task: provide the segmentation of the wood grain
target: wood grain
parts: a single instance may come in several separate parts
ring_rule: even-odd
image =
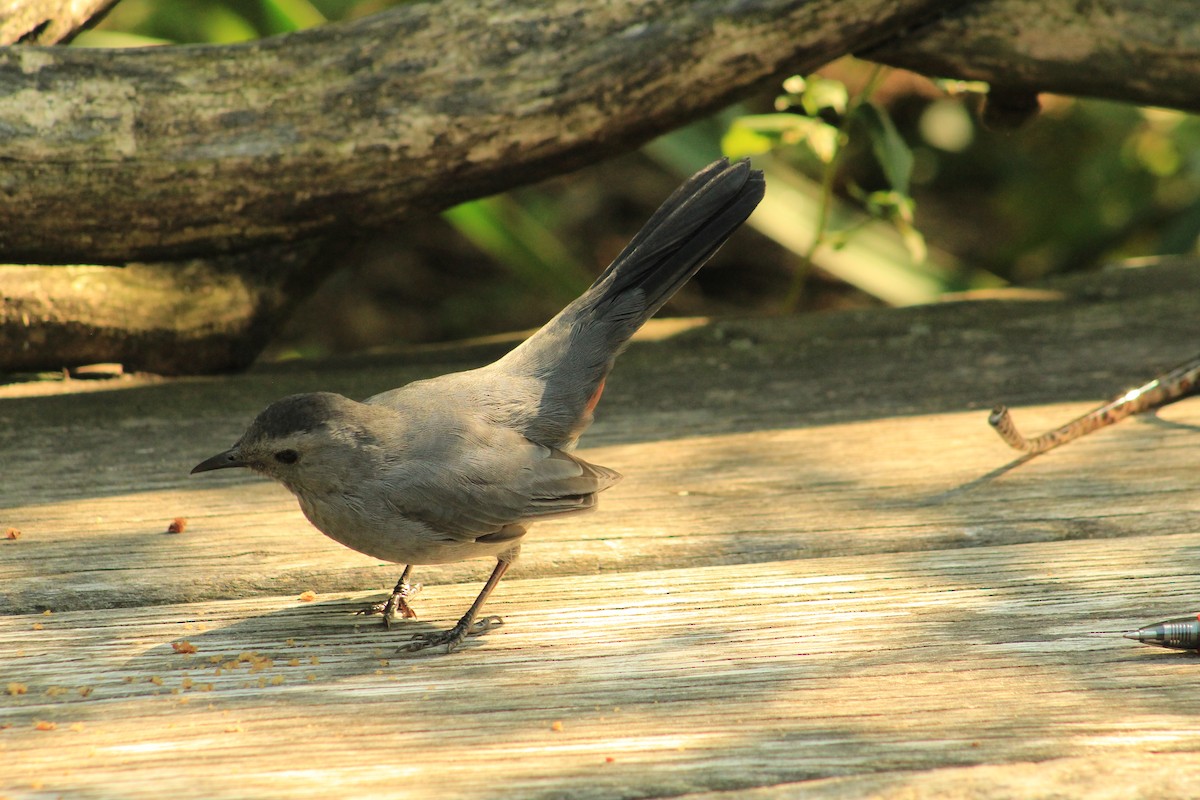
[[[600,512],[585,517],[539,524],[527,540],[516,575],[580,574],[694,564],[729,564],[804,557],[910,551],[1051,540],[1103,538],[1177,532],[1200,511],[1200,496],[1189,489],[1196,426],[1200,426],[1200,404],[1188,403],[1170,411],[1179,428],[1156,427],[1136,421],[977,485],[972,483],[1013,459],[978,411],[788,430],[706,437],[586,450],[585,457],[630,475],[602,499]],[[191,480],[191,486],[60,501],[12,509],[5,517],[25,533],[0,562],[4,608],[24,612],[238,597],[263,591],[331,591],[390,585],[400,570],[353,552],[314,531],[284,488],[247,476],[214,481]],[[435,583],[483,578],[492,565],[480,561],[417,569],[418,580]],[[1025,411],[1029,421],[1069,419],[1084,407],[1066,404]],[[175,516],[189,521],[183,535],[165,533]],[[1115,474],[1096,474],[1092,464],[1120,462]]]
[[[536,526],[521,560],[488,605],[507,624],[452,654],[397,655],[406,632],[451,624],[478,591],[487,563],[421,569],[420,620],[389,632],[352,612],[390,587],[398,572],[331,543],[308,526],[284,489],[249,477],[186,478],[189,466],[227,445],[265,401],[300,389],[334,389],[357,396],[493,356],[489,349],[261,367],[242,377],[169,381],[134,378],[109,391],[54,393],[47,387],[9,387],[0,401],[0,526],[21,528],[20,539],[0,542],[0,693],[0,752],[0,794],[145,797],[411,796],[528,797],[1191,797],[1200,771],[1200,703],[1192,689],[1197,656],[1138,646],[1118,634],[1141,624],[1198,611],[1196,453],[1200,403],[1187,399],[1150,418],[1138,416],[1019,465],[985,420],[992,402],[1008,401],[1028,431],[1050,428],[1191,354],[1199,274],[1186,261],[1060,282],[1040,301],[981,300],[910,309],[710,323],[658,342],[637,344],[622,358],[586,443],[588,457],[627,474],[592,516]],[[183,534],[165,533],[173,517],[188,518]]]
[[[1151,613],[1174,613],[1193,604],[1200,580],[1177,566],[1200,544],[1199,534],[1106,541],[1062,542],[639,572],[610,577],[527,579],[506,583],[493,606],[509,623],[453,656],[399,657],[393,645],[401,638],[351,615],[365,595],[247,600],[123,610],[11,616],[0,620],[0,641],[6,653],[0,685],[23,681],[28,692],[2,700],[4,755],[11,789],[40,784],[49,792],[101,791],[118,796],[328,796],[329,792],[490,797],[500,785],[509,796],[658,796],[836,776],[1066,758],[1127,758],[1200,747],[1199,702],[1191,690],[1196,657],[1135,647],[1116,634]],[[422,608],[433,618],[451,618],[469,601],[473,586],[428,589]],[[177,655],[170,645],[186,640],[197,654]],[[39,720],[55,723],[54,731],[36,730]]]

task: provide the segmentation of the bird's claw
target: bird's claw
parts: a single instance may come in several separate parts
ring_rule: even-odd
[[[496,627],[503,625],[503,618],[493,615],[468,623],[464,619],[449,630],[430,633],[414,633],[410,641],[400,646],[399,652],[414,652],[441,645],[446,645],[446,652],[450,653],[469,636],[481,635]]]
[[[403,619],[417,619],[417,614],[408,603],[407,599],[416,595],[423,588],[421,583],[410,585],[406,583],[397,588],[385,601],[372,604],[358,610],[355,615],[381,615],[384,628],[390,628],[392,620],[397,614]]]

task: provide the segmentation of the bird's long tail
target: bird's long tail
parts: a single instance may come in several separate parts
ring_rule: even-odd
[[[571,440],[587,426],[605,379],[615,359],[635,332],[687,282],[748,217],[764,196],[765,183],[761,171],[752,170],[746,160],[733,164],[721,159],[691,177],[668,198],[590,288],[538,332],[495,365],[512,374],[537,377],[546,383],[538,414],[538,426],[546,428],[539,441],[553,441],[558,430],[567,431]]]

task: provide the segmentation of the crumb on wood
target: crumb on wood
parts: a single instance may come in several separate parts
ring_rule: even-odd
[[[175,517],[168,526],[167,532],[173,534],[182,534],[186,529],[187,523],[187,519],[183,517]]]

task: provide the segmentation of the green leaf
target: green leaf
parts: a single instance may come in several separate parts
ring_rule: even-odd
[[[464,203],[442,212],[442,216],[477,247],[491,256],[516,276],[538,290],[554,296],[573,297],[582,292],[591,281],[587,271],[544,220],[531,213],[510,193]]]
[[[290,32],[320,25],[328,20],[309,0],[259,0],[269,32],[273,34]]]
[[[863,200],[865,207],[871,215],[884,220],[890,221],[899,234],[902,242],[913,262],[919,264],[926,260],[928,253],[924,236],[914,226],[915,201],[910,197],[894,190],[870,192]]]
[[[806,144],[819,160],[827,164],[834,158],[840,143],[840,130],[819,119],[791,113],[749,115],[738,118],[722,139],[722,151],[731,158],[766,153],[779,143],[790,145]]]
[[[806,113],[812,116],[818,115],[821,110],[828,108],[840,114],[845,113],[848,103],[848,91],[842,82],[814,75],[809,77],[801,96],[801,103]]]
[[[950,96],[956,96],[969,93],[980,94],[987,94],[990,88],[988,83],[983,81],[975,81],[952,79],[942,79],[933,79],[934,84],[943,92]]]
[[[805,90],[807,86],[807,81],[802,75],[794,75],[784,80],[782,87],[785,92],[795,95],[801,95]]]
[[[722,137],[720,145],[723,154],[732,159],[736,159],[765,153],[771,150],[775,144],[775,140],[756,131],[745,125],[739,124],[740,120],[732,125]]]
[[[835,159],[840,143],[840,132],[837,128],[816,120],[809,120],[815,124],[811,125],[804,138],[809,147],[821,162],[828,165]]]
[[[924,236],[921,232],[911,225],[909,221],[897,217],[892,221],[900,235],[903,243],[914,263],[921,264],[927,260],[928,252]]]
[[[83,30],[71,42],[69,46],[79,48],[126,48],[156,46],[171,44],[170,40],[119,31],[95,30]]]
[[[800,128],[805,128],[813,122],[810,118],[790,113],[776,113],[772,114],[747,115],[737,119],[731,127],[741,127],[762,134],[781,134]]]
[[[902,194],[908,195],[913,163],[912,152],[898,132],[886,111],[873,103],[863,103],[857,107],[854,116],[866,130],[872,146],[872,150],[891,187]]]
[[[246,18],[232,10],[221,6],[214,6],[206,9],[196,17],[194,22],[195,28],[199,33],[202,41],[214,43],[229,43],[252,40],[259,37],[259,33]]]

